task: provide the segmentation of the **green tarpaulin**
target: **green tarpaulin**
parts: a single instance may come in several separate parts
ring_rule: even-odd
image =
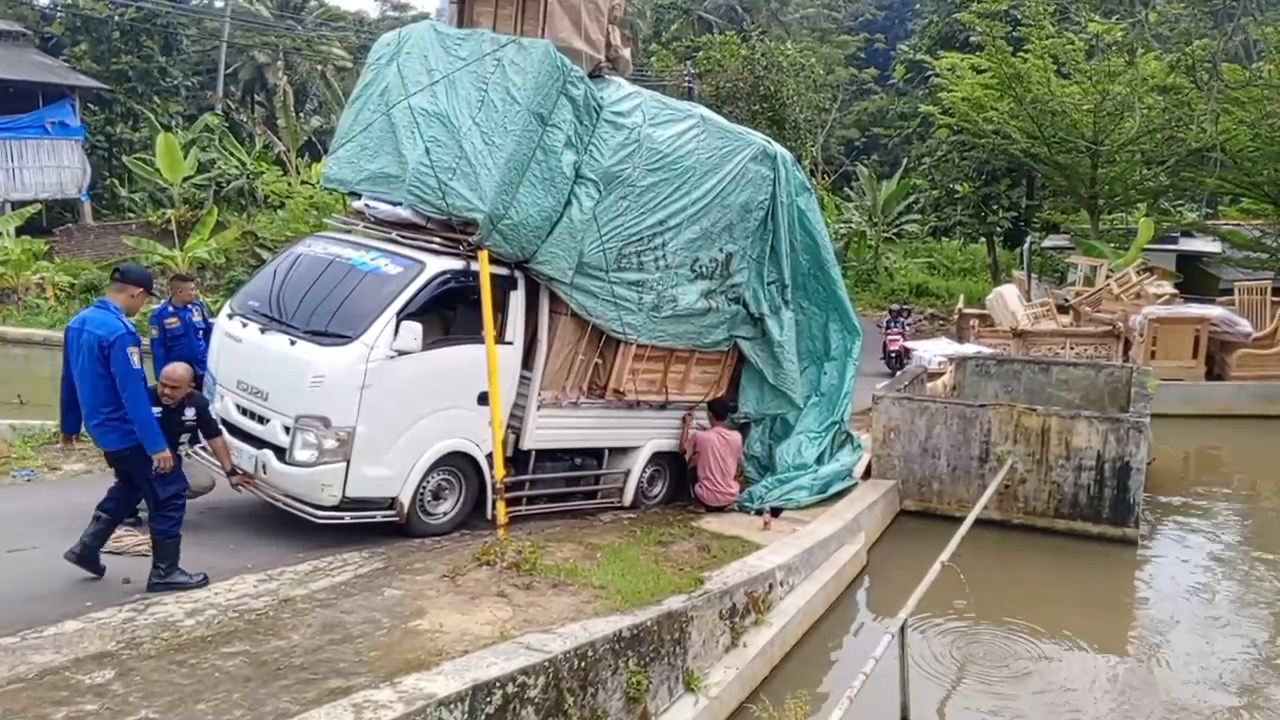
[[[403,203],[425,214],[479,223],[479,241],[507,261],[522,263],[580,313],[621,339],[669,347],[720,350],[736,342],[747,362],[739,392],[739,415],[750,424],[742,508],[802,507],[846,489],[862,447],[848,428],[860,332],[811,185],[794,158],[769,138],[729,122],[696,104],[663,96],[616,78],[588,78],[546,41],[455,29],[427,21],[395,30],[376,42],[341,119],[323,174],[326,187]]]

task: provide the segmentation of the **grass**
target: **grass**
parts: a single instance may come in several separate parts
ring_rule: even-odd
[[[780,706],[776,707],[766,698],[761,705],[748,705],[756,720],[808,720],[813,712],[812,704],[807,693],[799,691],[788,696]]]
[[[703,581],[703,573],[753,552],[758,546],[746,540],[715,534],[692,525],[686,518],[681,522],[632,528],[591,548],[595,555],[564,562],[542,561],[534,569],[535,574],[560,580],[589,589],[607,606],[616,610],[625,610],[649,605],[671,596],[690,592],[699,588]]]
[[[758,546],[747,540],[716,534],[695,526],[687,514],[651,511],[633,522],[612,522],[593,527],[552,533],[537,540],[494,539],[481,544],[470,560],[475,565],[560,581],[589,591],[608,610],[621,611],[649,605],[671,596],[690,592],[702,586],[704,573],[753,552]]]
[[[46,430],[31,430],[17,434],[11,442],[6,443],[0,442],[0,447],[7,447],[7,453],[0,452],[0,482],[7,480],[11,472],[17,470],[35,470],[43,473],[60,471],[66,465],[77,463],[88,465],[102,464],[100,452],[91,443],[84,439],[76,448],[68,450],[61,447],[59,433],[53,429]]]

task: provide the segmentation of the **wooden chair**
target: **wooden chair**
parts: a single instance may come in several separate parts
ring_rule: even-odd
[[[1219,303],[1232,308],[1236,313],[1250,322],[1255,331],[1269,327],[1273,318],[1271,292],[1272,294],[1272,280],[1264,280],[1260,281],[1244,281],[1233,283],[1233,297]]]
[[[1063,324],[1051,299],[1043,298],[1024,305],[1019,314],[1018,328],[1062,328]]]
[[[1109,264],[1106,260],[1074,255],[1067,258],[1066,262],[1074,268],[1074,272],[1069,272],[1070,284],[1063,289],[1071,296],[1081,295],[1102,286],[1107,281],[1109,270]]]
[[[1156,316],[1147,318],[1145,330],[1134,340],[1131,353],[1133,363],[1151,367],[1154,377],[1159,380],[1176,381],[1204,381],[1207,375],[1210,319],[1203,317]]]
[[[1266,329],[1255,333],[1248,343],[1221,342],[1215,349],[1215,374],[1224,380],[1280,380],[1280,315],[1277,315]]]

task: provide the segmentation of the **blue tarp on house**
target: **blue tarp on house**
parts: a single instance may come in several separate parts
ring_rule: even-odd
[[[70,97],[34,111],[17,115],[0,115],[0,139],[68,139],[85,140],[85,129],[77,115],[74,102]]]

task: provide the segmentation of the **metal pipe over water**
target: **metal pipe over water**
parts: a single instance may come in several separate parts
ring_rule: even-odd
[[[851,685],[847,688],[833,712],[828,716],[828,720],[842,720],[850,708],[855,697],[865,685],[869,677],[896,637],[898,641],[900,680],[900,720],[910,720],[909,669],[907,643],[910,617],[978,517],[1007,476],[1013,464],[1012,457],[1004,463],[920,583],[909,598],[901,611],[895,618],[868,660]]]

